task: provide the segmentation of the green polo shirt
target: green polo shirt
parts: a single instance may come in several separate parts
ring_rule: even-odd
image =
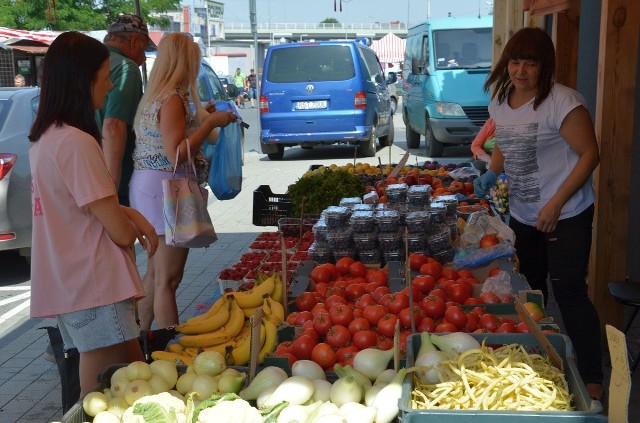
[[[142,79],[139,66],[133,61],[125,56],[122,51],[113,46],[106,44],[110,52],[111,79],[114,86],[109,92],[102,108],[96,111],[96,118],[99,129],[102,130],[103,123],[106,118],[115,118],[127,123],[127,141],[124,154],[120,184],[118,194],[120,198],[128,198],[129,183],[133,170],[133,161],[132,157],[135,144],[135,134],[133,128],[133,124],[138,104],[142,96]]]

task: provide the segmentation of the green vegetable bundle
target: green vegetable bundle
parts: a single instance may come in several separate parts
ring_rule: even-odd
[[[333,205],[338,205],[341,199],[347,197],[361,197],[364,193],[364,184],[359,177],[342,170],[336,170],[328,169],[320,173],[314,173],[308,176],[304,176],[288,187],[288,191],[289,197],[293,205],[293,217],[299,217],[302,213],[302,206],[304,203],[304,212],[305,216],[317,216],[326,208]]]

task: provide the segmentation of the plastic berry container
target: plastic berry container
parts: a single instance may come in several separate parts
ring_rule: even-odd
[[[354,206],[358,204],[362,204],[362,199],[358,197],[345,197],[340,200],[339,205],[339,206],[344,207],[346,207],[352,210]]]
[[[415,233],[407,233],[407,248],[410,253],[421,252],[427,249],[427,236],[425,232],[419,232]]]
[[[433,253],[432,256],[441,263],[447,263],[452,262],[455,256],[455,252],[453,248],[451,248],[438,253]]]
[[[359,251],[364,251],[377,249],[378,245],[378,235],[376,231],[370,232],[357,232],[353,233],[352,237],[355,247]]]
[[[330,206],[324,210],[326,223],[329,229],[335,229],[344,227],[347,223],[350,215],[350,211],[349,208],[341,206]]]
[[[357,211],[353,212],[350,218],[350,226],[354,232],[372,232],[375,228],[375,219],[373,211]]]
[[[426,232],[426,231],[430,224],[430,213],[426,211],[412,211],[407,215],[405,220],[408,232],[413,233]]]
[[[388,263],[392,261],[404,262],[405,258],[404,254],[401,250],[397,249],[395,250],[383,252],[383,255],[385,263]]]
[[[356,204],[352,206],[352,213],[363,211],[374,211],[374,205],[369,203],[359,203],[361,204]]]
[[[431,186],[427,185],[414,185],[409,187],[407,193],[407,202],[410,207],[423,207],[427,206],[430,202],[431,198]]]
[[[379,232],[378,235],[378,240],[380,247],[380,249],[384,252],[401,249],[401,236],[399,232]]]
[[[352,229],[344,229],[342,230],[330,230],[327,235],[327,240],[329,248],[333,251],[342,251],[351,249],[351,245]]]
[[[453,217],[447,217],[445,220],[445,225],[449,228],[451,236],[451,239],[454,241],[458,238],[458,233],[457,218]]]
[[[327,243],[327,236],[329,229],[324,219],[320,219],[313,225],[312,230],[316,242]]]
[[[321,246],[314,242],[309,248],[308,251],[310,259],[319,263],[330,263],[333,259],[333,255],[330,249],[326,247]]]
[[[337,261],[342,258],[347,257],[352,257],[352,258],[356,256],[356,253],[354,249],[350,248],[351,249],[333,251],[333,257],[334,261]]]
[[[381,232],[395,232],[399,229],[400,219],[400,213],[396,210],[388,209],[376,212],[375,217],[378,229]]]
[[[457,213],[458,201],[457,197],[454,195],[444,195],[438,197],[438,202],[444,203],[447,209],[446,216],[449,217],[455,217]]]
[[[374,249],[370,250],[364,250],[359,252],[357,256],[359,261],[365,264],[376,264],[380,263],[381,253],[379,249]]]
[[[391,184],[386,187],[386,194],[387,198],[390,203],[405,203],[407,200],[408,185],[405,183],[401,183],[397,184]]]
[[[428,235],[427,240],[428,246],[433,255],[453,248],[452,246],[451,235],[449,227],[442,225]]]
[[[447,216],[447,207],[445,203],[437,201],[439,202],[434,202],[430,203],[428,210],[430,214],[430,220],[432,225],[443,224]]]

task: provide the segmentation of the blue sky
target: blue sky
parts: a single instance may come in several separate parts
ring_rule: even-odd
[[[317,23],[327,18],[335,18],[341,23],[365,23],[376,22],[387,23],[393,21],[408,22],[410,26],[419,23],[427,19],[428,4],[430,3],[431,17],[446,17],[450,11],[453,16],[477,16],[479,10],[482,15],[488,15],[490,8],[487,0],[424,0],[342,0],[342,12],[334,10],[334,0],[256,0],[257,16],[258,23]],[[249,0],[221,0],[225,5],[225,23],[250,23],[249,16]],[[182,2],[185,4],[200,3],[196,0]],[[341,0],[336,0],[338,7]]]

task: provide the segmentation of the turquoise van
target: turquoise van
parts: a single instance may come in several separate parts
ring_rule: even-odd
[[[421,134],[425,137],[427,157],[441,157],[445,145],[462,145],[471,143],[488,117],[489,94],[483,88],[491,68],[493,43],[492,34],[493,16],[477,18],[453,18],[431,19],[409,29],[406,44],[404,68],[403,101],[402,115],[406,128],[407,144],[409,148],[419,148]]]

